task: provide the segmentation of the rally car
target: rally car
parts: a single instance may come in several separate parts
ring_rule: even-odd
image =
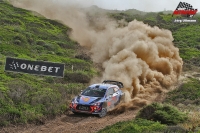
[[[74,114],[79,113],[97,114],[99,117],[103,117],[106,116],[107,112],[114,108],[122,99],[124,95],[124,94],[121,89],[122,87],[123,89],[123,83],[122,83],[118,81],[106,80],[101,83],[97,84],[93,84],[81,92],[81,94],[73,98],[70,105],[70,109]]]

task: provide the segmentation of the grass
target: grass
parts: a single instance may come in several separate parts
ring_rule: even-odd
[[[77,53],[80,53],[77,42],[74,41],[69,38],[68,34],[71,30],[70,28],[56,21],[47,19],[32,12],[15,7],[4,1],[0,3],[0,25],[1,23],[0,32],[0,120],[0,126],[7,126],[5,125],[33,122],[35,123],[40,122],[49,117],[53,117],[59,114],[64,114],[68,107],[66,103],[75,95],[85,88],[92,77],[97,73],[95,68],[94,68],[90,59],[86,59],[76,58]],[[38,76],[18,73],[4,72],[5,62],[6,56],[25,59],[65,63],[65,78],[58,78]],[[73,70],[71,69],[73,65]],[[76,80],[80,78],[80,80]]]

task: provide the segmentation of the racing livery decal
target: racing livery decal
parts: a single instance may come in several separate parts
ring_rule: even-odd
[[[86,102],[88,102],[90,99],[90,97],[82,97],[82,100]]]

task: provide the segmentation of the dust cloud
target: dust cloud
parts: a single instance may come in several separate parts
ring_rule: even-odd
[[[137,109],[154,101],[158,97],[167,91],[169,87],[176,83],[182,70],[182,60],[179,55],[179,49],[173,46],[173,39],[171,31],[163,29],[159,29],[158,27],[151,27],[141,22],[134,20],[131,22],[124,24],[126,26],[120,26],[120,23],[124,23],[123,21],[117,22],[108,18],[103,12],[97,20],[95,17],[95,13],[88,18],[88,14],[94,13],[89,8],[86,10],[74,4],[69,4],[65,5],[54,0],[30,0],[32,1],[24,0],[12,0],[12,5],[19,7],[35,11],[50,19],[58,20],[73,29],[71,33],[71,38],[79,42],[82,47],[87,47],[94,62],[102,64],[103,70],[101,80],[107,79],[120,81],[124,83],[125,103],[119,105],[114,111],[117,112],[123,112],[127,109]]]

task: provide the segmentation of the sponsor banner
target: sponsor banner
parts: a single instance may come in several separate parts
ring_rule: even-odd
[[[65,68],[64,64],[58,63],[49,62],[37,61],[33,61],[21,59],[14,58],[8,57],[6,59],[5,71],[9,71],[16,72],[32,74],[39,75],[49,76],[60,77],[64,77],[64,68]]]

